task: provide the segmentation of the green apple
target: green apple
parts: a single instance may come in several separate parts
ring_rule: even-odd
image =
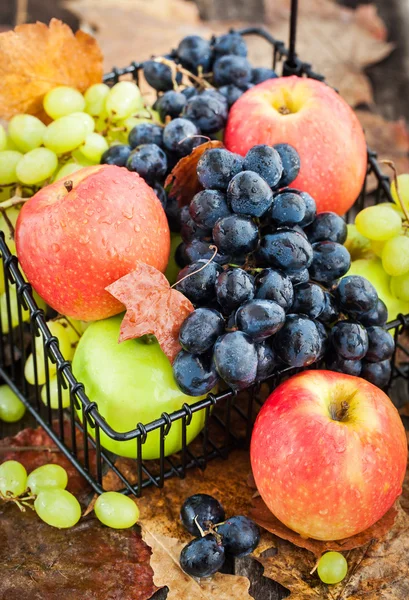
[[[167,267],[165,273],[165,275],[171,285],[172,285],[176,282],[178,273],[182,269],[176,262],[175,258],[175,254],[177,247],[181,244],[183,240],[179,234],[171,233],[171,242],[169,259]]]
[[[409,313],[409,303],[398,299],[392,293],[390,288],[391,278],[383,269],[382,262],[377,256],[372,258],[362,259],[353,261],[347,275],[359,275],[367,278],[375,287],[379,296],[383,301],[387,307],[388,311],[388,320],[394,320],[399,313],[405,314]]]
[[[135,428],[139,422],[146,424],[160,417],[163,412],[171,413],[181,408],[184,403],[191,404],[201,399],[181,393],[174,379],[171,365],[157,342],[148,345],[141,338],[118,343],[119,332],[122,316],[117,316],[112,318],[95,322],[88,327],[79,341],[73,360],[73,372],[77,379],[85,385],[85,391],[91,401],[97,403],[99,411],[111,427],[118,432],[126,432]],[[121,456],[135,458],[137,454],[137,439],[126,441],[115,441],[101,431],[101,444],[108,450]],[[174,421],[169,432],[165,439],[165,456],[180,451],[182,445],[182,420]],[[143,448],[143,459],[157,459],[160,454],[160,429],[149,433]],[[205,420],[204,410],[194,413],[191,423],[187,428],[187,443],[191,442],[203,428]]]

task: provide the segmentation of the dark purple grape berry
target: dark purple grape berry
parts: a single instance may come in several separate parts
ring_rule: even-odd
[[[385,360],[385,361],[374,363],[363,361],[361,373],[361,377],[365,379],[376,386],[382,389],[386,387],[390,380],[392,371],[391,360]]]
[[[270,207],[273,200],[273,193],[266,181],[259,175],[252,171],[246,170],[240,172],[231,179],[227,189],[227,199],[233,211],[238,214],[247,216],[260,217],[265,214]]]
[[[243,158],[237,154],[232,153],[223,148],[214,148],[206,150],[200,158],[197,165],[197,174],[199,181],[204,188],[210,188],[216,190],[226,190],[231,179],[242,170]]]
[[[273,79],[279,77],[273,69],[262,67],[257,67],[252,69],[251,82],[256,85],[265,81],[269,79]]]
[[[194,539],[183,548],[180,555],[180,564],[182,569],[190,576],[200,578],[205,577],[209,577],[221,569],[224,563],[225,557],[224,547],[219,543],[214,535],[209,534],[204,537]]]
[[[316,361],[320,356],[322,347],[322,343],[320,334],[314,322],[306,316],[291,314],[286,317],[285,325],[277,332],[273,339],[273,346],[279,358],[288,365],[294,367],[303,367],[308,366]]]
[[[283,167],[280,156],[276,150],[271,146],[265,145],[255,145],[249,150],[244,158],[243,169],[256,172],[265,180],[270,187],[274,188],[281,179],[283,171]]]
[[[260,542],[260,531],[257,525],[250,519],[244,516],[233,516],[227,520],[217,528],[217,533],[222,536],[222,543],[225,549],[226,554],[236,557],[243,557],[253,552]]]
[[[391,359],[394,352],[395,346],[394,339],[390,333],[381,327],[377,326],[371,326],[367,328],[368,340],[368,349],[365,357],[365,361],[370,362],[380,362]]]
[[[181,507],[180,518],[185,528],[193,535],[200,536],[200,531],[197,526],[197,522],[203,530],[208,528],[209,523],[215,525],[225,520],[225,513],[223,508],[219,501],[213,497],[207,494],[196,494],[187,498]]]
[[[256,289],[255,297],[259,299],[266,299],[271,300],[277,303],[286,311],[290,309],[292,305],[294,295],[293,286],[289,278],[282,272],[272,269],[265,269],[257,276],[255,281]]]
[[[226,194],[219,190],[213,189],[206,189],[196,194],[193,198],[189,207],[189,212],[191,217],[197,225],[205,229],[213,229],[213,228],[218,220],[231,214],[231,212],[227,204]]]
[[[153,185],[157,180],[161,181],[167,173],[167,158],[165,153],[160,147],[155,144],[143,144],[136,147],[130,154],[127,161],[126,166],[128,170],[136,172],[150,185]]]
[[[243,270],[239,268],[231,268],[221,273],[216,280],[215,289],[217,300],[223,310],[226,314],[230,313],[237,308],[254,297],[254,282],[253,277]]]
[[[172,366],[174,378],[178,386],[183,393],[192,396],[201,396],[208,393],[214,388],[218,381],[218,376],[210,356],[204,355],[194,355],[183,350],[177,354]]]
[[[358,323],[347,321],[340,321],[334,325],[331,331],[331,344],[337,355],[349,360],[360,360],[365,357],[368,349],[368,335],[366,329]]]
[[[334,212],[322,212],[315,216],[315,219],[306,229],[307,236],[311,243],[322,241],[333,241],[342,244],[346,241],[347,235],[347,226],[345,220]]]
[[[313,319],[317,319],[325,308],[326,302],[324,291],[319,285],[311,282],[304,283],[301,283],[294,286],[294,298],[291,310],[292,313],[301,313]]]
[[[131,152],[131,147],[128,145],[122,144],[118,144],[112,146],[105,151],[102,155],[101,160],[101,164],[105,164],[114,165],[122,167],[126,165],[128,159]]]
[[[224,319],[220,313],[213,309],[207,308],[199,308],[194,311],[186,318],[181,327],[179,333],[179,342],[184,350],[193,354],[203,354],[212,348],[218,337],[224,333],[225,325]]]
[[[232,33],[224,34],[217,38],[213,46],[214,53],[217,58],[224,55],[233,55],[245,57],[247,56],[247,45],[244,39],[240,34],[235,32],[230,32]]]
[[[241,331],[236,331],[227,333],[218,338],[214,347],[213,359],[217,371],[219,375],[232,389],[237,390],[243,389],[250,386],[255,382],[257,375],[258,358],[256,348],[250,337]]]
[[[212,50],[209,42],[198,35],[190,35],[182,39],[177,49],[177,55],[183,67],[186,68],[194,73],[198,73],[198,68],[201,67],[204,72],[209,72],[212,60]]]
[[[129,144],[133,149],[142,144],[150,144],[152,143],[162,147],[163,139],[163,127],[157,124],[146,122],[148,123],[141,123],[132,128],[129,134],[128,139]]]
[[[244,57],[232,55],[225,55],[216,60],[213,66],[213,73],[214,81],[217,87],[232,84],[238,87],[242,87],[251,82],[252,68],[248,60]]]
[[[280,156],[283,167],[282,177],[278,183],[277,188],[279,189],[287,186],[295,180],[299,173],[301,164],[299,154],[293,146],[283,143],[285,144],[277,144],[273,146]]]
[[[312,244],[313,254],[313,258],[311,266],[309,268],[311,279],[323,284],[327,285],[346,274],[350,267],[351,263],[351,259],[348,251],[343,245],[330,241],[323,241]]]
[[[255,342],[259,342],[275,334],[283,325],[285,321],[285,313],[282,307],[275,302],[270,300],[260,299],[253,299],[240,306],[236,312],[236,322],[238,329],[244,332]]]

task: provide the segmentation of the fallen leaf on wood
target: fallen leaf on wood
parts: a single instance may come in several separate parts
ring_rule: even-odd
[[[8,119],[19,113],[42,114],[42,98],[52,88],[59,85],[68,85],[83,91],[89,86],[102,80],[103,71],[102,64],[102,53],[95,39],[84,32],[80,30],[74,35],[69,26],[56,19],[52,19],[49,26],[42,23],[26,24],[17,26],[14,31],[7,31],[0,34],[0,77],[2,84],[0,88],[0,117]]]
[[[36,468],[45,464],[58,464],[64,468],[67,472],[69,478],[67,489],[75,495],[83,494],[85,495],[89,493],[91,489],[88,483],[59,449],[45,431],[40,427],[35,429],[29,428],[24,429],[15,436],[0,440],[0,462],[7,460],[15,460],[22,463],[28,472],[32,471]],[[76,429],[76,435],[77,449],[80,461],[83,460],[83,440],[82,433]],[[70,424],[67,420],[64,424],[65,440],[69,446],[71,439],[71,431]],[[91,467],[95,462],[95,452],[91,447],[89,450],[89,456]],[[56,423],[56,432],[58,427]]]
[[[21,513],[15,505],[0,504],[0,598],[10,600],[31,600],[35,598],[49,600],[148,600],[157,589],[153,582],[153,573],[150,564],[150,550],[136,529],[116,530],[105,527],[95,518],[82,519],[74,528],[59,529],[48,526],[31,510]]]
[[[135,270],[121,278],[105,289],[126,306],[126,313],[121,324],[119,342],[140,337],[146,334],[154,334],[158,341],[163,351],[172,363],[181,348],[178,337],[180,328],[184,320],[194,309],[192,304],[183,294],[172,288],[163,273],[151,266],[138,261]]]
[[[169,196],[176,198],[180,207],[188,205],[196,193],[203,189],[198,180],[196,170],[199,159],[206,150],[213,148],[219,148],[223,147],[222,142],[214,140],[202,144],[198,146],[187,156],[182,158],[176,165],[168,176],[165,182],[165,187],[170,186]]]
[[[321,541],[310,538],[304,538],[287,527],[273,515],[260,496],[253,499],[253,505],[249,516],[261,527],[283,539],[291,542],[297,546],[304,548],[312,552],[318,558],[325,552],[331,550],[341,552],[363,546],[372,540],[380,540],[392,527],[397,514],[397,509],[395,505],[375,524],[359,534],[342,540],[332,541]]]

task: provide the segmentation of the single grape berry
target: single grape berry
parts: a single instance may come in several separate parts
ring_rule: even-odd
[[[331,344],[336,353],[342,357],[349,360],[360,360],[365,357],[368,347],[368,335],[366,329],[358,323],[347,321],[340,321],[334,325],[331,331]]]
[[[221,267],[213,262],[206,265],[207,260],[199,260],[184,268],[179,273],[176,289],[181,292],[190,299],[193,304],[203,304],[214,299],[214,286],[218,275],[221,271]],[[187,275],[191,275],[185,279],[182,279]],[[201,267],[205,267],[202,270],[198,271]]]
[[[318,357],[317,360],[321,359],[324,356],[328,349],[329,345],[329,339],[327,330],[324,324],[317,320],[314,321],[320,337],[321,343],[321,349]]]
[[[218,37],[213,45],[213,50],[216,57],[227,55],[235,55],[245,57],[247,56],[247,45],[240,33],[232,32]]]
[[[180,230],[181,236],[184,242],[188,243],[195,239],[201,240],[204,239],[210,239],[212,232],[211,228],[206,228],[202,227],[191,218],[189,211],[189,207],[183,206],[180,212]]]
[[[292,306],[294,294],[293,289],[293,285],[288,277],[280,271],[272,269],[265,269],[257,276],[255,282],[256,290],[255,297],[259,299],[266,299],[274,301],[282,307],[286,311]]]
[[[277,78],[278,76],[274,70],[264,67],[257,67],[252,69],[251,82],[256,85],[265,81],[269,79]]]
[[[384,326],[388,319],[388,313],[387,308],[385,304],[379,297],[375,308],[374,308],[367,312],[360,314],[358,319],[361,324],[368,327],[374,325]]]
[[[129,134],[128,138],[128,142],[132,149],[142,144],[155,144],[162,147],[163,139],[163,127],[157,124],[151,123],[141,123],[132,128]]]
[[[183,88],[182,92],[185,96],[188,99],[192,97],[198,93],[198,91],[195,87],[191,86],[190,86]]]
[[[362,363],[361,377],[365,379],[371,383],[382,389],[386,387],[390,380],[392,371],[391,360],[384,360],[386,361],[376,362],[376,363],[364,361]]]
[[[226,314],[230,313],[246,302],[254,297],[254,281],[253,277],[243,270],[239,268],[231,268],[221,273],[217,278],[215,286],[216,297],[218,302]]]
[[[335,280],[346,274],[350,267],[351,263],[351,259],[348,250],[342,245],[335,242],[328,241],[323,241],[312,244],[313,254],[313,258],[312,263],[309,267],[310,276],[314,280],[325,285],[331,284]]]
[[[219,501],[213,497],[207,494],[194,494],[186,499],[181,507],[180,518],[185,528],[193,535],[199,536],[201,532],[197,526],[197,522],[202,530],[206,530],[210,524],[215,525],[224,521],[225,517],[225,512]]]
[[[242,170],[243,158],[237,154],[232,153],[223,148],[214,148],[206,150],[200,158],[197,165],[197,172],[198,180],[204,188],[210,188],[214,190],[226,190],[231,179]]]
[[[336,584],[343,580],[347,574],[348,568],[347,562],[344,556],[338,552],[327,552],[322,555],[318,563],[317,570],[319,578],[326,584]]]
[[[165,92],[173,89],[175,77],[170,66],[160,62],[152,60],[144,62],[143,70],[144,76],[148,84],[157,91]],[[182,79],[182,73],[176,73],[176,83],[181,83]]]
[[[239,390],[250,386],[256,380],[258,360],[256,348],[249,336],[239,330],[222,335],[216,342],[214,348],[213,358],[216,369],[219,375],[232,389]]]
[[[282,177],[283,167],[280,156],[276,150],[271,146],[265,145],[255,145],[248,151],[244,159],[243,168],[244,170],[253,171],[259,174],[267,183],[272,188],[276,187]]]
[[[258,255],[263,263],[282,270],[286,273],[294,273],[310,267],[313,257],[313,251],[311,245],[302,235],[295,231],[289,230],[286,230],[266,235],[261,241]]]
[[[219,379],[210,356],[202,355],[194,355],[186,351],[182,350],[177,355],[173,363],[173,374],[176,382],[183,393],[192,396],[201,396],[210,392],[214,387]]]
[[[381,362],[392,358],[395,347],[394,339],[390,333],[381,327],[377,326],[372,326],[367,328],[368,340],[368,350],[365,356],[365,361],[370,362]]]
[[[345,220],[334,212],[323,212],[316,215],[315,219],[306,229],[307,236],[311,243],[322,241],[333,241],[342,244],[346,241],[347,235],[347,226]]]
[[[205,134],[209,134],[214,133],[224,128],[228,114],[228,104],[225,97],[217,92],[211,93],[204,93],[194,96],[188,100],[183,111],[183,117],[188,119],[195,123],[200,130]]]
[[[359,360],[351,360],[345,359],[339,355],[335,354],[333,349],[331,349],[326,359],[326,366],[329,370],[359,377],[361,373],[362,367],[362,362]]]
[[[273,198],[273,193],[266,181],[259,175],[252,171],[246,170],[240,172],[231,179],[227,189],[227,199],[233,211],[238,214],[249,216],[260,217],[265,214],[272,204]]]
[[[232,84],[231,84],[220,87],[218,91],[226,98],[229,108],[244,94],[244,90]]]
[[[179,342],[184,350],[193,354],[203,354],[212,348],[218,337],[224,333],[225,325],[224,319],[220,313],[214,309],[204,308],[199,308],[194,311],[186,318],[181,327],[179,333]]]
[[[232,215],[220,219],[215,225],[213,229],[213,240],[221,253],[234,256],[240,256],[251,253],[257,248],[258,242],[258,227],[250,218],[239,215]]]
[[[195,538],[182,549],[180,556],[180,564],[182,569],[189,575],[195,577],[208,577],[214,574],[223,566],[225,558],[225,552],[223,546],[218,543],[214,535],[209,534],[202,538]]]
[[[207,261],[211,258],[217,265],[225,265],[231,262],[231,256],[219,253],[214,254],[214,245],[207,241],[203,239],[194,239],[186,244],[185,250],[185,254],[189,262],[189,263],[204,259]]]
[[[222,543],[225,549],[226,554],[236,557],[240,557],[245,556],[253,552],[260,542],[260,531],[258,527],[249,517],[241,516],[234,516],[228,519],[217,528],[217,533],[222,536]]]
[[[335,294],[341,307],[348,312],[358,317],[361,313],[365,313],[373,309],[377,306],[378,296],[376,289],[366,278],[356,275],[347,275],[341,279],[335,291]]]
[[[260,299],[253,299],[240,306],[236,313],[236,322],[238,329],[244,332],[255,342],[259,342],[275,334],[283,325],[285,321],[285,313],[282,307],[275,302],[270,300]]]
[[[308,282],[310,278],[308,269],[303,269],[303,270],[293,273],[288,273],[288,277],[290,280],[293,286],[298,285],[296,284],[304,283]]]
[[[279,358],[285,363],[293,367],[302,367],[307,366],[315,362],[320,355],[321,351],[321,337],[314,322],[307,317],[302,315],[290,314],[286,318],[285,324],[277,333],[273,339],[273,346]]]
[[[198,226],[207,229],[212,229],[218,220],[231,214],[231,212],[228,206],[226,196],[222,191],[213,189],[208,189],[197,193],[193,198],[190,204],[189,209],[190,216]]]
[[[299,224],[300,227],[303,228],[307,226],[313,222],[316,217],[317,211],[316,207],[316,203],[313,197],[309,194],[307,192],[295,190],[288,187],[288,191],[294,192],[299,194],[303,200],[306,208],[305,215],[303,219]]]
[[[226,55],[218,58],[213,65],[213,73],[214,81],[217,87],[232,84],[238,87],[242,87],[251,82],[252,68],[250,63],[245,57],[232,55]]]
[[[293,146],[283,143],[285,144],[277,144],[273,146],[280,156],[283,167],[283,171],[282,176],[277,186],[279,189],[287,186],[295,180],[299,173],[301,164],[299,154]]]
[[[317,284],[310,282],[301,283],[294,286],[294,298],[291,310],[294,313],[301,313],[313,319],[317,319],[323,311],[326,305],[326,300],[324,290]]]
[[[274,196],[274,197],[270,212],[271,219],[274,224],[278,226],[287,226],[297,225],[303,221],[306,213],[306,207],[301,195],[287,191],[282,191]]]
[[[161,120],[165,121],[166,117],[176,118],[181,114],[187,102],[186,96],[180,92],[178,92],[171,90],[164,93],[158,100],[156,109],[159,113]]]
[[[209,72],[212,60],[212,50],[209,42],[198,35],[190,35],[182,39],[177,49],[177,55],[183,67],[184,67],[196,74],[198,72],[198,68],[201,67],[204,72]]]
[[[143,144],[136,147],[130,154],[126,164],[128,170],[136,172],[150,185],[154,184],[158,180],[162,180],[166,174],[167,170],[167,158],[165,153],[160,147],[155,144]]]
[[[101,160],[101,164],[105,164],[114,165],[122,167],[126,165],[128,159],[131,152],[131,147],[125,144],[118,144],[112,146],[105,151],[102,155]]]
[[[264,341],[256,344],[256,348],[258,361],[257,366],[257,372],[256,381],[262,381],[272,375],[276,369],[279,363],[279,361],[269,341]]]
[[[318,317],[319,321],[325,324],[329,325],[333,323],[338,320],[339,316],[339,311],[336,303],[334,298],[328,291],[324,291],[324,307]]]
[[[183,118],[176,118],[165,126],[163,134],[163,144],[168,151],[173,152],[179,157],[188,155],[195,147],[201,144],[204,140],[199,136],[200,132],[194,123],[187,119]]]

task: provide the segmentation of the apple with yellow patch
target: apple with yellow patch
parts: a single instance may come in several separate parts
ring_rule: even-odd
[[[310,193],[316,201],[318,212],[333,211],[342,216],[353,204],[361,191],[367,168],[367,150],[363,130],[353,110],[330,86],[314,79],[293,76],[271,79],[253,87],[242,95],[232,106],[225,131],[224,141],[228,150],[243,155],[253,146],[259,144],[273,145],[283,143],[292,145],[300,154],[301,166],[299,174],[290,186]]]
[[[268,397],[257,418],[251,439],[251,465],[258,491],[271,512],[288,527],[303,536],[321,540],[338,540],[355,535],[371,526],[387,512],[401,493],[407,460],[407,440],[399,414],[386,394],[374,385],[360,378],[323,370],[299,373],[282,384]]]
[[[107,286],[134,270],[140,260],[163,272],[167,266],[170,249],[170,234],[166,216],[161,204],[155,193],[138,174],[121,167],[110,165],[98,165],[84,168],[70,175],[69,181],[60,180],[40,190],[23,206],[17,221],[15,238],[18,256],[27,278],[42,298],[58,312],[72,318],[85,321],[104,319],[123,311],[123,305],[105,290]]]

